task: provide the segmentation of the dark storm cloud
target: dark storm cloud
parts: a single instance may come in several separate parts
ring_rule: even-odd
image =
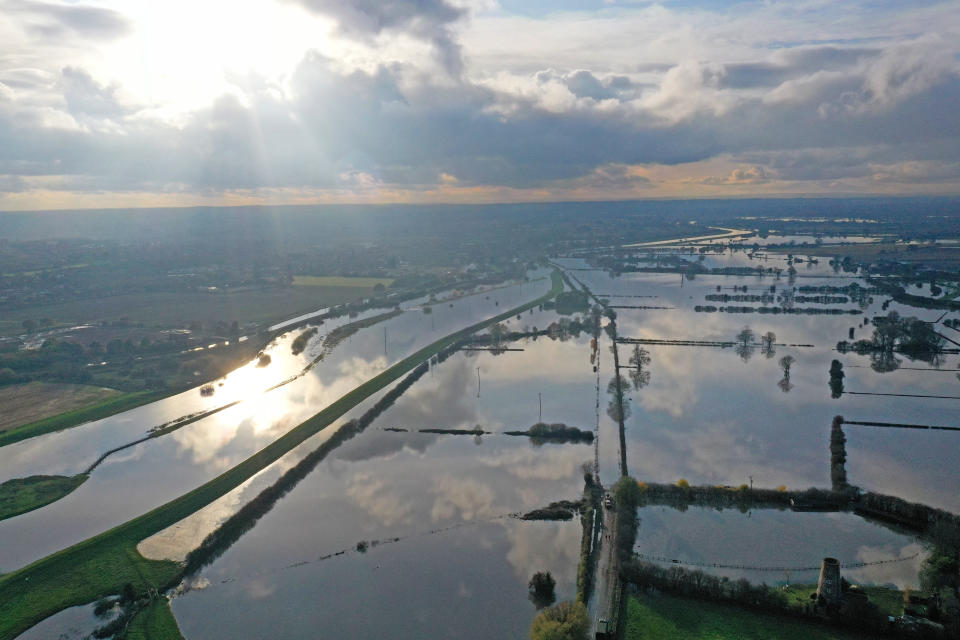
[[[367,38],[378,35],[383,32],[403,32],[433,45],[444,68],[458,76],[462,70],[461,49],[451,31],[451,25],[466,15],[466,10],[443,0],[354,0],[347,2],[340,0],[294,0],[311,11],[329,16],[336,21],[342,33],[356,37]]]

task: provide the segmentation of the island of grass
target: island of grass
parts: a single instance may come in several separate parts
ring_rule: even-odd
[[[641,595],[629,597],[624,637],[628,640],[765,640],[772,638],[779,640],[866,640],[866,636],[838,630],[805,621],[785,618],[701,600],[692,600],[666,595]]]
[[[65,496],[81,485],[87,478],[86,473],[70,477],[66,476],[56,476],[36,475],[24,478],[13,479],[0,484],[0,520],[13,517],[40,508]]]
[[[349,410],[441,351],[483,329],[550,300],[563,290],[563,282],[558,271],[553,271],[551,291],[525,304],[455,332],[408,356],[345,395],[239,464],[191,491],[117,527],[0,577],[0,640],[11,640],[41,620],[67,607],[89,603],[120,592],[129,582],[137,592],[154,590],[160,592],[173,587],[183,578],[184,566],[177,562],[148,560],[135,549],[139,542],[180,521],[234,489],[309,438],[331,424]],[[167,607],[157,607],[154,616],[171,618]],[[162,622],[168,627],[176,622],[171,619]]]
[[[561,423],[545,423],[541,422],[535,424],[526,431],[505,431],[504,435],[519,436],[529,436],[535,443],[552,442],[584,442],[589,443],[593,441],[594,435],[592,431],[584,430]]]

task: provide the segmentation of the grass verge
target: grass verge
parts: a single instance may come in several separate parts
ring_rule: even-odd
[[[152,588],[160,590],[177,582],[184,568],[179,563],[147,560],[136,551],[137,543],[179,521],[224,495],[330,424],[372,394],[398,379],[418,365],[458,341],[490,325],[507,319],[551,299],[563,290],[563,282],[558,271],[553,271],[551,291],[533,301],[462,329],[439,340],[408,356],[345,395],[236,466],[188,493],[108,531],[42,559],[0,578],[0,640],[11,640],[41,620],[67,607],[88,603],[108,595],[118,593],[127,582],[143,591]]]
[[[65,496],[81,485],[87,478],[86,473],[70,477],[66,476],[54,476],[36,475],[24,478],[13,479],[0,484],[0,520],[13,517],[40,508]]]
[[[665,595],[652,596],[643,595],[629,597],[625,632],[625,640],[864,640],[866,636],[855,635],[796,620],[787,619],[700,600],[691,600]]]

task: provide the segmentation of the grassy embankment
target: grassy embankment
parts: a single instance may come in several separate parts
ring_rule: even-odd
[[[39,475],[9,480],[0,484],[0,520],[8,518],[34,510],[57,500],[71,492],[86,480],[88,476],[84,474],[70,477],[60,476],[47,476]]]
[[[460,330],[410,355],[329,405],[323,410],[226,472],[184,495],[108,531],[40,560],[0,578],[0,640],[10,640],[39,621],[67,607],[87,603],[120,591],[127,582],[140,592],[172,586],[179,580],[184,568],[176,562],[147,560],[137,552],[136,545],[142,540],[185,518],[232,490],[300,444],[329,425],[357,404],[455,342],[488,326],[534,307],[557,295],[564,287],[558,272],[552,276],[553,287],[548,293],[526,304]],[[155,612],[154,618],[164,617]]]
[[[706,601],[685,599],[666,595],[654,596],[629,597],[625,633],[625,640],[860,640],[864,640],[865,636],[855,635],[801,621],[782,618]]]

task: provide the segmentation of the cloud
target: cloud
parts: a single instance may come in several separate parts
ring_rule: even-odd
[[[107,86],[101,85],[94,80],[91,75],[82,69],[71,67],[65,67],[62,71],[61,79],[63,94],[66,104],[67,111],[76,118],[92,120],[117,120],[134,110],[121,105],[117,95],[117,85]]]
[[[432,44],[443,67],[453,75],[459,75],[462,71],[461,48],[450,27],[466,15],[466,9],[444,0],[354,0],[348,3],[337,0],[295,0],[310,10],[328,16],[336,21],[342,33],[351,36],[368,39],[385,32],[404,33]]]
[[[750,166],[738,167],[725,176],[713,176],[691,180],[697,182],[704,184],[717,185],[733,185],[756,184],[763,184],[769,182],[775,177],[769,170],[759,165],[754,165]]]
[[[36,37],[51,40],[73,36],[102,40],[116,38],[129,34],[133,25],[119,12],[105,8],[53,2],[39,2],[31,0],[9,0],[5,3],[4,11],[22,20],[30,33]]]
[[[14,0],[11,20],[0,23],[0,40],[15,43],[13,62],[0,73],[0,171],[5,208],[53,194],[137,194],[166,196],[363,199],[578,198],[828,191],[841,184],[849,191],[948,192],[960,189],[955,167],[960,161],[960,50],[950,34],[960,28],[957,17],[937,4],[922,10],[886,8],[881,18],[851,2],[838,23],[836,7],[785,7],[779,2],[738,12],[656,5],[519,18],[502,8],[486,13],[451,0],[337,3],[327,0],[303,0],[282,5],[305,22],[330,18],[337,24],[328,40],[307,41],[304,51],[273,71],[231,70],[223,75],[228,90],[200,107],[177,112],[138,88],[158,78],[148,68],[116,66],[108,44],[128,31],[141,38],[150,27],[105,8],[77,13],[75,5]],[[422,42],[449,55],[446,75],[422,59]],[[34,42],[28,34],[40,24],[60,25],[61,38]]]

